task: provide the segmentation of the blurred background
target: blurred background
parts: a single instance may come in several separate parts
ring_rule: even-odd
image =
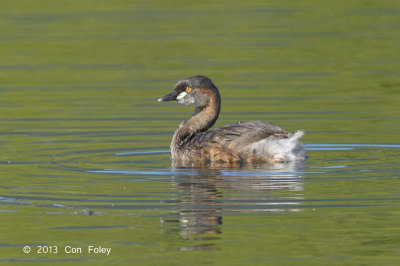
[[[208,75],[219,88],[224,101],[219,125],[235,120],[261,119],[270,121],[292,130],[300,128],[310,133],[317,131],[329,131],[304,137],[309,142],[331,141],[330,131],[342,142],[392,142],[399,133],[398,123],[392,123],[399,115],[398,101],[400,88],[399,73],[400,60],[399,7],[398,1],[300,1],[144,1],[43,1],[22,1],[2,1],[0,42],[1,60],[0,65],[1,117],[5,119],[20,118],[40,118],[44,119],[105,117],[110,118],[131,118],[135,116],[168,118],[168,113],[187,113],[192,111],[173,104],[157,104],[154,100],[170,90],[178,79],[197,74]],[[176,126],[176,122],[169,122],[166,126],[173,130]],[[263,113],[257,117],[248,117],[250,112]],[[2,133],[12,128],[3,128]]]
[[[398,172],[400,117],[400,2],[396,0],[283,1],[279,0],[216,1],[92,0],[1,0],[0,6],[0,203],[3,220],[0,232],[0,262],[34,260],[68,262],[75,259],[67,255],[51,257],[25,256],[21,250],[24,245],[45,244],[86,246],[89,242],[114,247],[114,255],[108,262],[158,264],[163,256],[165,263],[199,262],[258,263],[285,261],[302,260],[321,264],[343,262],[394,263],[400,240],[395,235],[399,215]],[[181,181],[179,172],[170,174],[169,142],[178,124],[193,112],[192,108],[174,103],[157,103],[157,99],[170,91],[179,79],[198,74],[210,76],[222,95],[222,111],[216,127],[239,121],[260,120],[272,122],[289,131],[305,130],[304,143],[308,145],[310,159],[306,170],[280,169],[289,173],[270,183],[271,176],[244,182],[250,173],[240,177],[230,171],[207,173],[218,180],[203,180]],[[204,230],[194,230],[196,234],[220,234],[216,237],[188,238],[192,208],[200,208],[199,218],[210,217],[193,223],[208,224]],[[321,215],[315,215],[313,204],[328,205],[338,201],[344,202],[345,210],[332,206]],[[304,212],[299,216],[287,213],[284,217],[271,215],[280,203],[285,211]],[[354,208],[353,199],[367,201],[368,208]],[[248,207],[229,207],[231,203],[244,204],[251,199]],[[319,147],[344,144],[319,152]],[[85,262],[100,261],[99,257],[81,259]],[[257,211],[256,204],[273,206]],[[207,253],[180,253],[189,250],[201,250]],[[211,200],[210,211],[201,212]],[[235,184],[226,181],[224,175],[235,180]],[[376,148],[354,148],[367,144]],[[271,217],[264,221],[261,212]],[[194,173],[183,173],[191,178]]]

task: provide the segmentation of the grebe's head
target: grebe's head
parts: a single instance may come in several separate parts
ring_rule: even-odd
[[[208,105],[210,99],[213,99],[220,103],[220,96],[217,88],[208,77],[197,75],[199,76],[194,76],[184,79],[179,80],[175,86],[172,92],[168,94],[163,97],[158,99],[159,102],[176,100],[180,103],[187,105],[192,105],[196,107],[204,107]]]

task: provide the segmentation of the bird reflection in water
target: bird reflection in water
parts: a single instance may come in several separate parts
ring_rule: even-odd
[[[289,164],[282,164],[250,166],[234,169],[213,167],[205,168],[200,167],[194,168],[188,168],[174,167],[173,185],[177,188],[177,212],[172,214],[173,218],[163,217],[162,222],[163,228],[172,231],[179,230],[179,234],[188,240],[208,240],[219,239],[218,235],[222,233],[223,215],[241,215],[238,213],[255,213],[288,212],[299,211],[299,206],[302,199],[303,182],[302,171],[305,166],[303,161]],[[184,247],[183,250],[202,249],[211,249],[210,244],[197,246]]]

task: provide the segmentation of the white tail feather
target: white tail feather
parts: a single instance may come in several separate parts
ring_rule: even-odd
[[[266,161],[273,162],[286,162],[300,160],[305,160],[305,153],[304,148],[302,144],[298,142],[298,139],[304,135],[304,131],[297,131],[288,138],[283,138],[275,136],[272,136],[254,143],[246,147],[243,153],[248,153],[259,158],[265,158]]]

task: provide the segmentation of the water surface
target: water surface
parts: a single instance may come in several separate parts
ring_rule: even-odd
[[[2,1],[0,5],[0,109],[0,212],[2,223],[0,231],[0,263],[58,263],[168,265],[193,264],[242,265],[322,265],[346,264],[394,265],[399,263],[400,230],[398,224],[400,217],[400,139],[399,80],[400,6],[396,1],[337,1],[330,3],[318,1],[240,1],[200,3],[193,1],[112,1],[34,1]],[[157,103],[157,99],[170,91],[178,79],[196,74],[209,75],[219,88],[223,100],[222,112],[216,126],[242,121],[259,120],[272,122],[290,131],[301,129],[307,132],[303,138],[309,158],[305,163],[237,168],[172,168],[168,144],[177,125],[193,112],[192,108],[174,103]],[[88,253],[88,246],[111,248],[110,255]],[[66,253],[65,247],[82,248],[82,254]],[[37,246],[53,247],[52,251],[38,255]],[[33,248],[29,254],[22,252],[25,245]]]

